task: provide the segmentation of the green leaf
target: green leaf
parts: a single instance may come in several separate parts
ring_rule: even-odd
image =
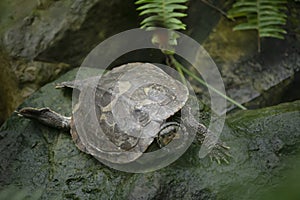
[[[261,31],[261,33],[270,33],[271,32],[281,34],[286,34],[287,32],[286,31],[282,29],[283,30],[278,31],[278,29],[276,28],[268,27],[270,28],[266,28]]]
[[[268,33],[260,33],[260,37],[271,37],[279,39],[284,39],[284,36],[278,33],[266,32]]]
[[[184,10],[188,8],[187,6],[178,4],[168,4],[168,7],[164,8],[167,9],[171,9],[176,10],[174,9],[180,10]]]
[[[269,27],[271,25],[284,25],[285,23],[285,21],[261,21],[259,25],[259,28],[260,32],[264,30],[266,28],[264,27]],[[280,33],[281,29],[278,28],[277,29]]]
[[[141,14],[138,15],[142,16],[140,15],[150,14],[154,13],[153,14],[159,13],[164,11],[163,10],[159,8],[155,8],[151,9],[152,8],[148,9],[147,9],[139,13]]]
[[[186,26],[182,21],[177,18],[187,17],[186,16],[188,15],[186,14],[177,10],[183,10],[187,9],[187,6],[181,4],[188,2],[186,1],[188,0],[138,0],[134,3],[141,6],[136,9],[141,12],[138,14],[141,16],[147,16],[141,23],[141,28],[143,28],[149,31],[148,27],[152,27],[149,29],[151,29],[156,26],[168,28],[174,30],[185,30]]]
[[[139,7],[135,10],[143,10],[151,8],[157,8],[159,7],[155,4],[146,4],[144,5]]]
[[[166,17],[169,18],[174,18],[175,19],[177,17],[181,17],[179,18],[184,17],[185,17],[188,15],[184,13],[174,12],[173,12],[171,13]]]
[[[257,25],[256,24],[242,23],[244,24],[240,24],[234,27],[233,30],[235,31],[242,30],[246,30],[257,29]]]
[[[287,9],[286,6],[287,0],[237,0],[232,7],[228,12],[228,16],[231,18],[244,18],[245,22],[240,23],[233,28],[234,31],[241,30],[257,30],[259,37],[272,37],[281,39],[285,38],[283,36],[286,32],[282,26],[286,24],[286,19],[287,17],[284,11]]]
[[[186,0],[165,0],[162,2],[166,2],[168,4],[175,3],[176,4],[185,3],[188,1]]]

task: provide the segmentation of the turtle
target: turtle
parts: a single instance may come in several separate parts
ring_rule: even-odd
[[[71,117],[63,116],[47,107],[41,108],[25,107],[16,112],[21,116],[36,120],[48,126],[70,131],[73,140],[77,147],[83,152],[90,154],[99,160],[104,160],[113,163],[130,163],[140,158],[149,148],[155,141],[160,149],[166,146],[178,136],[179,130],[188,136],[188,130],[197,131],[196,138],[202,142],[206,136],[212,135],[209,130],[192,115],[192,108],[188,104],[190,96],[189,90],[186,85],[177,80],[155,65],[150,63],[145,63],[135,62],[121,65],[110,70],[102,75],[101,78],[97,76],[85,79],[59,83],[55,88],[71,88],[78,91],[78,98],[73,109]],[[228,163],[229,147],[222,142],[218,140],[215,145],[206,144],[211,151],[210,156],[218,162],[224,161]],[[180,122],[177,117],[173,117],[184,110],[185,116]]]

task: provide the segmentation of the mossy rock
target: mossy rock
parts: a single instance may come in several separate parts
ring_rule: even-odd
[[[36,122],[25,119],[13,114],[0,129],[0,148],[1,152],[0,165],[0,180],[1,190],[11,186],[19,188],[21,192],[25,190],[35,196],[39,194],[41,199],[253,199],[257,199],[281,183],[285,175],[284,171],[300,166],[291,164],[298,157],[300,138],[300,100],[264,109],[243,111],[228,116],[227,123],[222,134],[222,138],[231,148],[232,157],[229,164],[219,164],[211,162],[208,158],[198,159],[199,144],[194,143],[182,157],[167,167],[154,172],[139,174],[126,173],[114,170],[102,164],[91,156],[84,153],[77,149],[68,133],[46,127]],[[43,87],[24,102],[21,107],[29,106],[38,107],[49,107],[62,114],[71,115],[71,100],[69,92],[54,89],[54,83],[50,83]],[[73,70],[54,82],[58,82],[74,79],[77,70]],[[0,191],[0,198],[4,195]]]

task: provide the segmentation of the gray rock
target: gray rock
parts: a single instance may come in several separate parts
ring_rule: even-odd
[[[24,99],[30,95],[39,88],[45,84],[56,79],[60,75],[70,68],[70,65],[62,63],[50,63],[38,61],[28,61],[24,59],[11,59],[7,54],[0,50],[1,73],[0,74],[0,92],[1,93],[0,100],[0,113],[2,114],[0,117],[0,124],[2,124],[11,114],[24,100]]]
[[[19,0],[10,1],[4,0],[0,3],[3,13],[0,22],[0,30],[1,44],[8,52],[10,56],[36,61],[42,65],[39,61],[58,63],[67,63],[73,66],[78,66],[91,49],[107,38],[122,31],[138,27],[140,21],[132,1],[114,0],[110,1],[98,0],[84,1],[80,0],[68,1],[46,0],[28,0],[26,4]],[[250,107],[260,107],[274,105],[282,101],[286,90],[293,81],[294,74],[299,72],[300,64],[299,45],[299,34],[293,35],[299,24],[297,6],[290,13],[291,23],[287,26],[290,33],[285,41],[264,39],[262,53],[258,56],[256,47],[257,37],[255,32],[248,31],[244,32],[238,31],[233,33],[232,28],[236,23],[220,17],[220,13],[200,1],[195,0],[190,2],[188,13],[188,17],[184,19],[188,27],[188,34],[202,44],[218,65],[223,78],[228,96],[241,103],[245,103]],[[127,55],[126,62],[148,60],[143,52],[139,54]],[[31,84],[21,92],[26,96],[38,88],[41,84]],[[48,64],[55,68],[45,72],[42,77],[49,75],[53,77],[57,74],[55,66]],[[156,58],[154,62],[161,62],[163,57],[148,51],[149,57]],[[217,0],[213,3],[221,8],[226,6],[223,1]],[[9,108],[5,113],[11,113],[10,105],[3,104],[1,110]],[[27,72],[33,69],[28,61],[28,68]],[[11,94],[19,92],[17,87]],[[228,111],[232,109],[234,105],[229,105]],[[17,81],[22,83],[17,75]],[[16,63],[24,61],[18,59]],[[289,6],[293,8],[293,3]],[[195,91],[203,92],[199,89]]]
[[[138,23],[134,5],[131,1],[111,0],[113,1],[93,0],[85,1],[81,0],[69,1],[43,0],[39,1],[32,0],[31,4],[32,6],[28,8],[29,12],[25,13],[20,17],[7,26],[3,34],[3,42],[4,46],[11,56],[25,58],[31,60],[40,60],[56,62],[62,62],[72,64],[79,65],[87,53],[96,45],[108,37],[112,35],[128,29],[137,27]],[[12,10],[17,8],[13,7],[9,8]]]
[[[83,153],[77,149],[68,133],[63,132],[43,126],[36,122],[21,118],[15,114],[10,117],[0,129],[0,185],[1,189],[12,186],[16,186],[34,194],[41,194],[40,199],[253,199],[257,199],[281,183],[286,176],[283,172],[288,169],[298,168],[295,162],[291,163],[296,158],[299,151],[300,133],[300,101],[283,104],[273,107],[256,110],[241,111],[229,116],[221,137],[231,148],[230,152],[233,157],[228,165],[224,164],[219,165],[206,158],[199,160],[198,155],[199,145],[195,142],[182,157],[168,167],[154,172],[142,174],[130,174],[111,169],[100,163],[91,156]],[[40,107],[48,106],[60,113],[70,116],[71,110],[70,92],[54,89],[54,83],[50,83],[43,87],[24,102],[21,107],[29,106]],[[54,82],[58,82],[74,79],[74,70]]]
[[[2,114],[0,118],[0,124],[2,124],[18,105],[29,95],[46,83],[52,81],[67,70],[75,66],[79,66],[86,55],[98,44],[105,39],[122,31],[138,26],[138,19],[133,2],[128,0],[123,1],[117,0],[108,1],[100,0],[91,0],[87,1],[81,0],[68,1],[50,0],[29,0],[25,2],[21,0],[2,0],[0,3],[1,16],[0,23],[0,59],[2,64],[0,67],[0,84],[4,86],[0,90],[2,95],[0,98],[0,110]]]
[[[258,40],[256,31],[231,31],[237,23],[226,18],[215,10],[200,2],[192,1],[189,10],[190,14],[186,21],[190,30],[188,34],[194,38],[203,45],[217,65],[222,76],[225,86],[227,95],[236,101],[250,108],[260,108],[266,106],[276,105],[284,100],[286,94],[285,91],[293,82],[296,75],[300,73],[300,54],[299,49],[300,45],[299,34],[298,28],[299,24],[299,5],[291,0],[288,5],[290,10],[286,29],[288,33],[283,40],[268,38],[261,38],[262,51],[259,53],[257,49]],[[227,6],[221,1],[217,0],[213,3],[220,8]],[[229,104],[228,111],[236,107],[233,104]],[[300,99],[295,96],[294,99]],[[205,88],[201,92],[205,92]]]

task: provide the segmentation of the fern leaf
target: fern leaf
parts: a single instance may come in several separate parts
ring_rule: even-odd
[[[145,28],[147,30],[153,29],[153,27],[159,27],[168,28],[174,30],[185,30],[186,26],[179,18],[181,18],[187,16],[186,14],[178,11],[179,10],[183,10],[187,9],[187,6],[181,4],[188,2],[186,1],[188,0],[138,0],[134,3],[140,5],[136,10],[141,11],[139,15],[141,16],[145,16],[146,14],[146,18],[141,22],[141,28]]]
[[[284,12],[287,8],[286,7],[287,0],[237,0],[232,7],[228,12],[228,16],[231,18],[237,18],[242,17],[246,18],[246,22],[236,25],[233,29],[234,31],[239,30],[248,30],[252,29],[256,30],[258,34],[258,38],[267,37],[271,37],[280,39],[284,39],[284,35],[287,32],[281,27],[286,24],[286,20],[287,16]],[[258,45],[259,50],[260,52],[260,43]]]

